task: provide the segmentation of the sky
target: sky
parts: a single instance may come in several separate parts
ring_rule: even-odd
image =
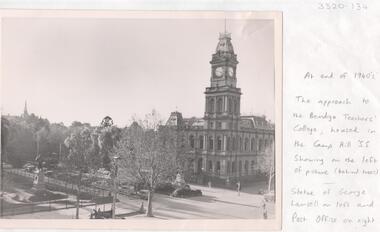
[[[2,24],[1,102],[2,114],[21,115],[27,99],[28,111],[54,122],[70,125],[72,121],[87,122],[97,126],[105,116],[109,115],[117,126],[125,126],[131,123],[132,117],[141,118],[154,108],[165,121],[172,111],[179,111],[186,117],[203,117],[205,106],[204,89],[210,85],[211,67],[209,63],[218,43],[219,32],[224,32],[224,19],[165,19],[69,18],[6,18]],[[226,28],[232,35],[232,43],[239,62],[237,69],[237,86],[242,90],[241,115],[264,115],[270,120],[274,120],[274,26],[272,20],[248,20],[228,19]]]

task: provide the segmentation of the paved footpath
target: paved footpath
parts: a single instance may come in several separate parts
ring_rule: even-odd
[[[244,185],[242,191],[239,195],[237,191],[233,190],[195,185],[190,185],[192,189],[200,189],[204,196],[187,198],[176,198],[159,194],[154,194],[153,207],[155,219],[232,219],[236,218],[241,219],[263,219],[263,211],[262,206],[263,196],[255,193],[260,189],[265,188],[265,183],[258,183],[250,187]],[[123,195],[118,196],[120,202],[117,203],[116,214],[127,214],[138,210],[143,202],[145,209],[148,202]],[[47,212],[43,212],[13,216],[11,218],[75,218],[75,208]],[[90,213],[96,206],[90,206],[80,209],[80,218],[88,218]],[[267,203],[268,217],[273,219],[274,215],[274,203]],[[100,205],[101,210],[111,210],[111,203],[104,205]],[[140,216],[128,217],[129,218],[142,218],[141,214]]]
[[[153,208],[154,214],[156,219],[255,219],[263,219],[263,211],[261,205],[264,196],[260,195],[242,192],[238,195],[236,191],[218,188],[211,188],[195,185],[191,185],[191,189],[200,189],[204,195],[200,197],[184,198],[175,198],[159,194],[154,194]],[[121,199],[120,200],[124,203],[136,207],[141,204],[141,200]],[[268,203],[267,206],[269,219],[274,217],[274,203]],[[144,218],[140,215],[134,218]]]

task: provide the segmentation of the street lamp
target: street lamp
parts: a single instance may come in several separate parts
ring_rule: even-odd
[[[113,159],[113,194],[112,211],[111,209],[112,215],[112,219],[115,219],[116,212],[116,208],[117,190],[117,180],[118,168],[117,161],[121,158],[118,156],[114,156]]]

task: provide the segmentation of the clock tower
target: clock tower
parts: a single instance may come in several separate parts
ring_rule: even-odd
[[[211,67],[211,72],[210,87],[207,87],[205,92],[206,102],[205,113],[204,117],[206,122],[205,126],[209,129],[231,130],[237,130],[240,113],[240,101],[241,89],[236,87],[236,73],[238,61],[231,42],[231,33],[224,32],[219,34],[219,41],[217,45],[215,53],[212,56],[212,60],[210,61]]]

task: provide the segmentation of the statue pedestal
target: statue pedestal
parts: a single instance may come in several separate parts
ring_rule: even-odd
[[[183,177],[180,173],[178,173],[175,180],[173,184],[178,188],[181,188],[185,186],[186,184],[186,183]]]
[[[31,188],[35,191],[39,191],[47,189],[45,188],[44,175],[43,170],[42,172],[41,170],[37,172],[34,178],[33,183],[33,188]]]

